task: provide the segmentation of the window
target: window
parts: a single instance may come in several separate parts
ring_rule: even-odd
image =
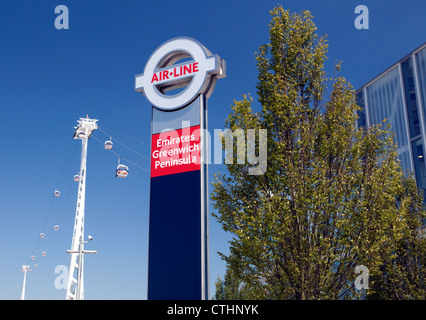
[[[407,112],[410,125],[410,130],[411,138],[415,138],[421,134],[420,127],[420,123],[417,105],[414,77],[413,74],[412,60],[413,59],[409,58],[402,63],[404,86],[405,96],[407,108]]]
[[[416,55],[416,60],[417,72],[419,84],[419,95],[420,95],[423,107],[423,114],[426,115],[426,47],[419,51]]]
[[[381,124],[385,118],[391,126],[391,128],[396,134],[395,138],[402,163],[403,169],[413,170],[412,169],[410,162],[405,160],[406,157],[401,155],[406,151],[408,152],[409,140],[407,133],[405,119],[405,114],[401,90],[401,85],[398,66],[392,69],[369,85],[366,90],[367,94],[368,109],[368,113],[370,121],[370,125],[377,124]]]
[[[356,100],[357,104],[362,110],[357,111],[358,117],[358,127],[366,127],[365,105],[365,104],[363,91],[362,90],[356,94]]]
[[[422,139],[416,139],[418,140],[412,142],[413,155],[414,159],[415,168],[417,185],[424,190],[426,190],[426,180],[425,159],[423,149],[423,144],[421,140]]]

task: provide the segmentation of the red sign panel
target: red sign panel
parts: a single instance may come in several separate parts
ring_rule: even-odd
[[[191,127],[175,130],[152,135],[151,148],[151,177],[155,177],[197,170],[200,170],[200,150],[201,146],[200,141],[200,125]]]

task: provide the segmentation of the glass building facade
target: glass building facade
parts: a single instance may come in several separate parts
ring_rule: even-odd
[[[403,169],[414,173],[418,187],[423,189],[426,196],[426,165],[425,161],[426,147],[426,42],[424,44],[412,52],[365,85],[356,91],[358,105],[364,110],[359,112],[358,126],[368,126],[382,123],[385,118],[395,133],[395,137],[398,147],[399,158]]]

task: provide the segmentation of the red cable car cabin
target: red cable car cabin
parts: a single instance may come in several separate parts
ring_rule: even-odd
[[[122,166],[121,164],[117,166],[116,173],[116,177],[122,178],[126,178],[128,174],[129,169],[128,168],[127,166],[123,165]]]
[[[106,150],[112,150],[113,146],[113,142],[111,141],[106,141],[104,144],[105,151]]]

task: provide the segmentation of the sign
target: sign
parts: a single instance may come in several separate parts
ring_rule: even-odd
[[[196,170],[200,170],[201,161],[200,154],[201,147],[200,144],[200,126],[193,126],[193,127],[170,131],[152,135],[151,164],[151,177],[155,177],[160,176],[191,171]]]
[[[207,99],[211,94],[218,78],[225,78],[225,61],[214,55],[197,41],[193,39],[183,37],[170,40],[156,49],[149,59],[142,74],[135,76],[135,90],[144,94],[152,106],[151,139],[151,164],[149,232],[148,281],[148,300],[203,300],[208,299],[208,181],[207,165],[204,160],[206,157]]]
[[[202,94],[209,98],[215,86],[216,79],[225,77],[226,71],[226,64],[218,55],[214,55],[196,40],[184,37],[180,37],[168,41],[162,45],[152,54],[147,63],[143,74],[135,76],[135,87],[136,91],[143,93],[153,106],[162,110],[174,110],[189,104],[200,94]],[[186,89],[174,95],[167,95],[166,92],[186,87]]]

